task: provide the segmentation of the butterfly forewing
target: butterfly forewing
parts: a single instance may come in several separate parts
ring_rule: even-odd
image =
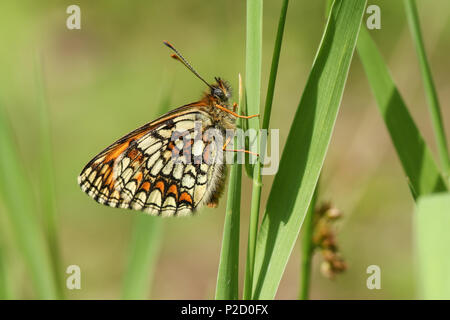
[[[127,208],[146,212],[150,214],[163,216],[188,215],[204,204],[208,204],[215,200],[215,194],[223,182],[224,166],[221,162],[215,161],[221,154],[222,150],[213,136],[205,134],[208,128],[214,128],[214,121],[208,113],[192,105],[188,105],[177,109],[154,121],[132,132],[119,140],[103,151],[87,164],[79,176],[78,181],[83,191],[100,203],[113,207]],[[200,139],[194,137],[200,133]]]

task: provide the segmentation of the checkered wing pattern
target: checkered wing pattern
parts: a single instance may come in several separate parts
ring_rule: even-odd
[[[213,138],[207,137],[204,133],[206,129],[214,127],[213,121],[209,114],[196,108],[185,108],[181,107],[163,117],[143,126],[120,139],[98,155],[86,165],[78,178],[78,182],[82,190],[99,203],[113,207],[125,208],[143,211],[152,215],[171,216],[189,215],[202,205],[213,204],[216,191],[222,187],[225,166],[215,161],[222,151]],[[201,123],[202,138],[194,140],[195,125]]]

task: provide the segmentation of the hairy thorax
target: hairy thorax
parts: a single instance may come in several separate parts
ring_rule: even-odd
[[[221,124],[219,125],[225,129],[236,129],[236,118],[232,115],[214,106],[210,106],[210,112],[213,116],[215,122]],[[229,110],[229,106],[222,106],[227,108]]]

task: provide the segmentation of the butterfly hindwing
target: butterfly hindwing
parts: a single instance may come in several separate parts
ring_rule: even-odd
[[[82,171],[78,179],[81,189],[98,202],[109,206],[139,210],[155,215],[169,216],[180,215],[188,215],[204,204],[208,204],[217,198],[216,192],[222,188],[224,175],[224,165],[215,160],[222,151],[214,139],[205,135],[198,139],[194,139],[196,124],[201,123],[200,129],[202,136],[207,128],[214,127],[214,121],[207,113],[197,108],[187,106],[179,108],[123,137],[95,157]]]

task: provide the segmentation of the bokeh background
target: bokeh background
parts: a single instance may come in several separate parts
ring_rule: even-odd
[[[82,290],[67,291],[70,299],[111,299],[120,297],[129,249],[134,212],[101,206],[80,191],[76,179],[83,166],[102,149],[123,135],[160,115],[159,104],[166,92],[170,92],[170,107],[174,108],[198,99],[205,86],[180,65],[169,58],[169,51],[161,42],[169,39],[208,81],[218,75],[229,80],[236,89],[238,74],[245,71],[245,1],[124,1],[16,1],[8,0],[0,2],[0,101],[6,108],[27,173],[33,182],[30,186],[38,196],[38,152],[37,94],[34,59],[37,52],[41,58],[50,116],[57,201],[58,227],[64,267],[73,264],[81,266]],[[345,214],[338,226],[338,240],[349,269],[334,280],[325,279],[319,272],[320,256],[314,258],[311,294],[312,299],[406,299],[416,297],[414,275],[413,203],[405,177],[373,98],[359,60],[355,54],[322,176],[320,200],[330,201]],[[226,194],[218,209],[205,209],[193,218],[163,219],[163,239],[149,296],[155,299],[213,299],[221,244]],[[323,31],[325,2],[292,0],[289,7],[273,108],[271,128],[279,128],[282,149]],[[405,17],[402,1],[370,1],[381,8],[381,30],[371,31],[416,122],[435,152],[434,141],[417,62]],[[450,112],[448,106],[450,98],[450,2],[442,0],[422,1],[418,5],[426,48],[441,102],[445,127],[450,129]],[[0,212],[0,233],[15,295],[24,298],[33,298],[31,284],[7,216]],[[264,12],[262,98],[265,94],[281,1],[264,1]],[[296,245],[277,294],[278,299],[296,299],[299,286],[300,247]],[[246,176],[243,180],[241,233],[242,263],[245,258],[251,182]],[[71,3],[81,6],[81,30],[68,30],[66,9]],[[381,266],[381,290],[368,290],[366,268],[373,264]],[[273,178],[264,176],[263,207]]]

